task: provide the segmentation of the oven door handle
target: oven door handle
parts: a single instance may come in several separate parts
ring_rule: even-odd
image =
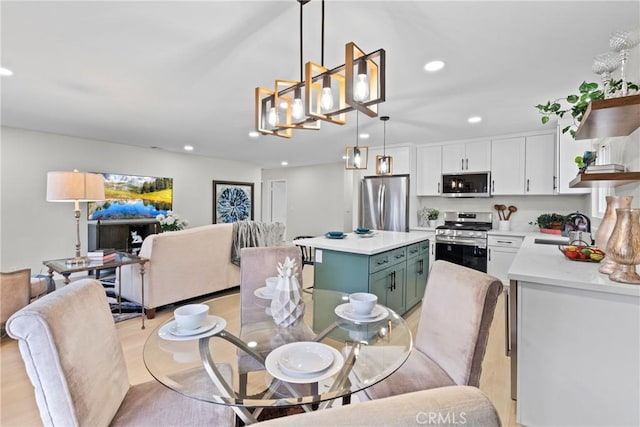
[[[444,240],[440,240],[436,237],[436,244],[453,244],[467,246],[477,246],[482,249],[486,249],[486,242],[484,245],[479,243],[477,240],[469,239],[460,239]]]

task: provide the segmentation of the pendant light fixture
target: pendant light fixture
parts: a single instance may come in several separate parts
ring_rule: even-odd
[[[386,156],[386,122],[391,118],[388,116],[381,116],[380,119],[384,124],[383,147],[383,156],[377,155],[376,158],[376,175],[392,175],[393,160],[391,156]]]
[[[297,0],[300,5],[300,81],[276,80],[274,90],[258,87],[255,92],[255,116],[256,130],[262,134],[291,138],[293,129],[306,129],[319,130],[321,120],[336,124],[346,124],[346,112],[357,110],[370,117],[378,117],[377,104],[385,101],[385,50],[381,49],[367,54],[361,50],[352,42],[345,44],[345,63],[331,69],[324,67],[324,29],[325,1],[322,0],[321,29],[321,63],[306,62],[303,69],[303,6],[311,0]]]
[[[364,146],[359,146],[359,122],[358,111],[356,111],[356,145],[352,147],[346,147],[346,154],[345,169],[349,170],[352,169],[367,169],[368,163],[368,147]]]

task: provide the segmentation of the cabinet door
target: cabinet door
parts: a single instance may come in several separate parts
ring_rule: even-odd
[[[410,258],[407,262],[405,301],[405,308],[408,309],[417,304],[423,297],[427,279],[429,262],[428,252],[416,257]]]
[[[400,263],[375,273],[370,276],[370,292],[378,296],[379,302],[387,306],[399,314],[404,314],[404,292],[406,285],[406,263]]]
[[[541,195],[554,194],[555,152],[555,134],[542,135],[526,137],[526,162],[525,169],[526,173],[525,188],[525,194],[530,195]]]
[[[467,143],[465,147],[465,172],[476,172],[491,171],[491,141],[481,141],[479,142]]]
[[[508,271],[517,253],[517,249],[497,247],[488,247],[487,273],[496,277],[501,280],[504,286],[508,286],[509,282],[507,276]]]
[[[446,144],[442,146],[442,173],[456,173],[464,171],[465,149],[465,144]]]
[[[524,194],[525,186],[525,137],[518,137],[516,138],[500,139],[492,141],[491,158],[491,163],[492,167],[491,172],[492,185],[491,192],[494,195],[513,195]]]
[[[417,196],[437,196],[441,194],[442,160],[442,146],[422,146],[417,148],[417,169],[416,173],[417,183]]]

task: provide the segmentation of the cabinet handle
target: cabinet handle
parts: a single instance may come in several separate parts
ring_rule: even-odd
[[[438,182],[437,185],[437,194],[440,194],[440,182]]]
[[[418,274],[421,275],[424,273],[424,260],[422,259],[419,260],[420,265]]]
[[[377,261],[377,266],[383,265],[384,264],[388,262],[388,260],[386,257],[385,259]]]
[[[395,255],[395,257],[396,259],[403,258],[405,255],[403,251],[402,253]]]
[[[464,159],[461,159],[461,170],[464,170]]]
[[[526,191],[529,192],[530,190],[530,181],[531,180],[527,179],[527,184]]]
[[[466,160],[466,170],[470,169],[468,167],[468,157]]]
[[[492,179],[491,192],[494,193],[495,189],[495,181],[493,180]]]
[[[556,190],[557,188],[557,177],[555,176],[553,176],[553,190]]]
[[[495,242],[500,243],[512,244],[515,242],[511,241],[498,240]]]
[[[488,257],[488,261],[491,261],[491,250],[492,249],[488,248],[487,253]]]
[[[395,286],[395,271],[394,271],[389,274],[390,280],[390,285],[388,289],[391,291],[393,291]]]

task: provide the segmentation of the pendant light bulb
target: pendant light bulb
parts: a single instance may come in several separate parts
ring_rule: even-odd
[[[326,112],[332,110],[334,105],[333,96],[332,92],[331,87],[330,77],[327,75],[323,77],[323,85],[321,93],[321,98],[320,102],[322,111]]]
[[[267,120],[268,124],[272,127],[275,127],[277,123],[277,114],[276,109],[275,107],[271,107],[268,113]]]
[[[361,164],[361,155],[360,151],[358,147],[354,147],[354,165],[358,168],[360,168]]]
[[[370,84],[367,73],[366,61],[362,60],[358,62],[358,69],[357,80],[355,86],[354,95],[354,99],[359,102],[363,102],[369,99],[370,91]]]
[[[294,90],[294,99],[292,105],[292,117],[296,120],[300,120],[305,117],[303,103],[301,97],[301,90],[299,87]]]

